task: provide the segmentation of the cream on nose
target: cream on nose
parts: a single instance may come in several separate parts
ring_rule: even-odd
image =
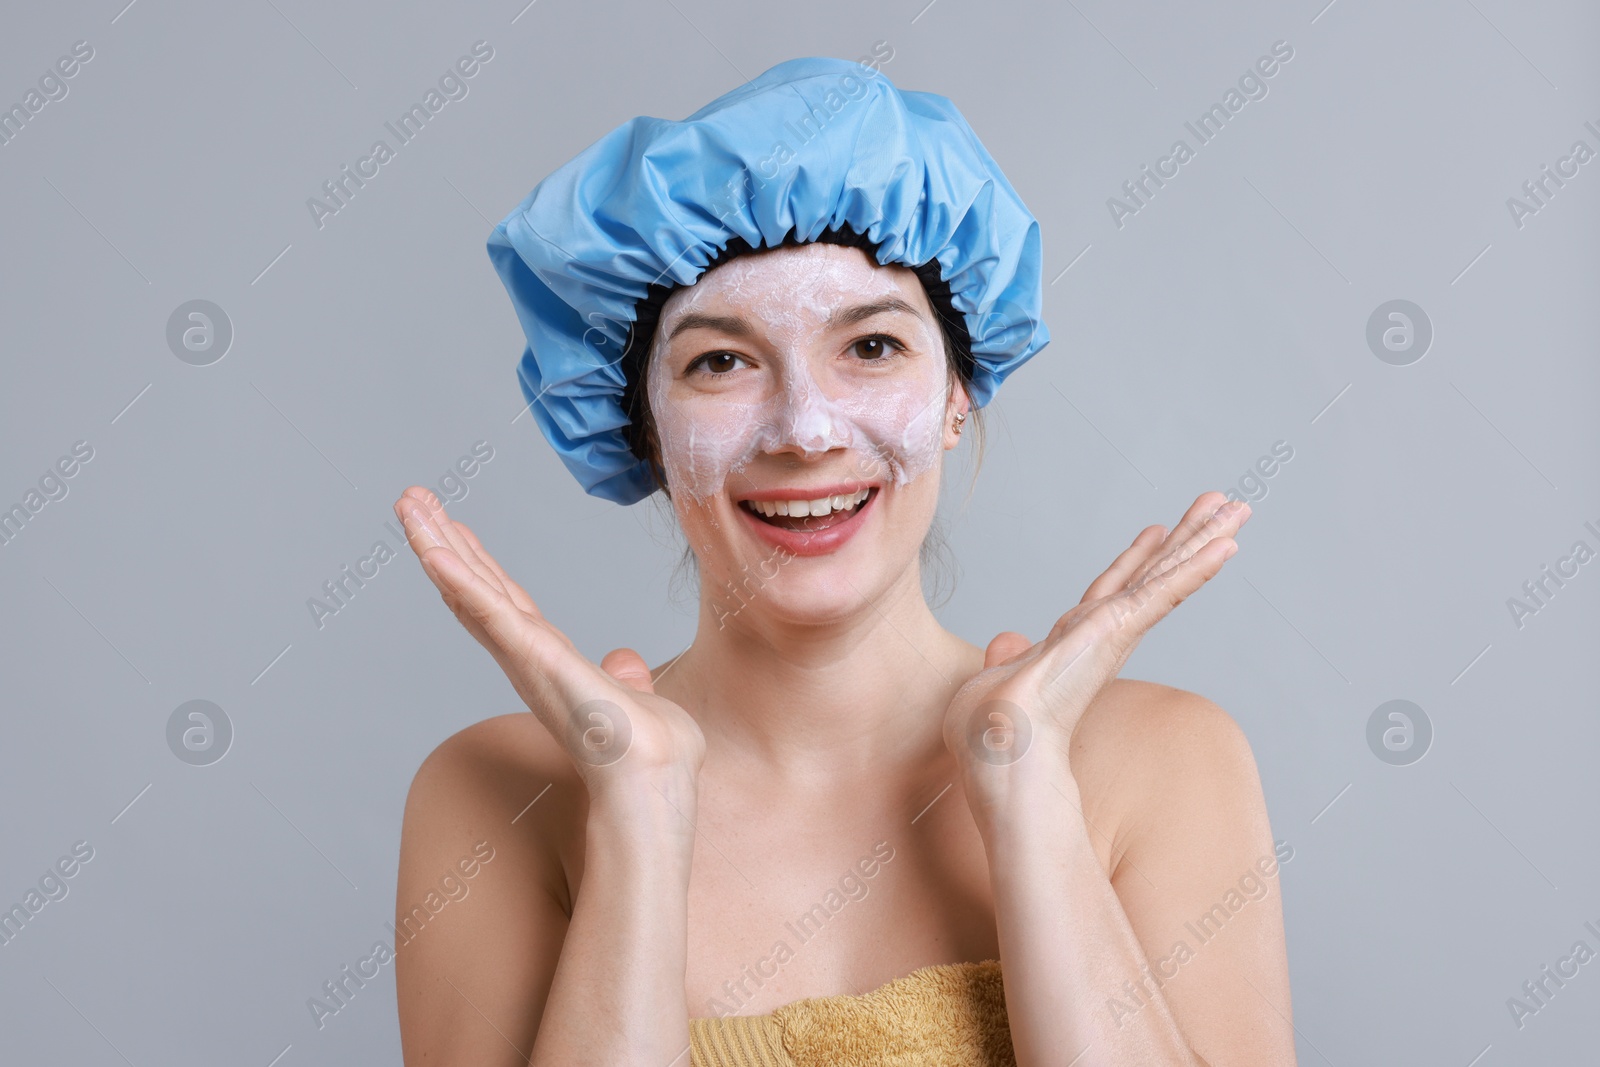
[[[809,456],[822,454],[836,448],[849,448],[853,442],[851,422],[824,393],[806,368],[790,376],[783,383],[775,426],[778,447],[799,447]]]

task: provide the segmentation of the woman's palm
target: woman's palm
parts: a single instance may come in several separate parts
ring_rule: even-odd
[[[680,706],[655,693],[647,665],[637,652],[626,647],[613,650],[597,666],[581,655],[571,640],[545,618],[527,592],[507,575],[468,527],[449,518],[435,494],[413,485],[395,503],[396,514],[405,525],[409,542],[441,596],[465,628],[492,654],[526,705],[568,752],[591,791],[621,776],[678,768],[697,771],[704,755],[704,738],[697,724]]]

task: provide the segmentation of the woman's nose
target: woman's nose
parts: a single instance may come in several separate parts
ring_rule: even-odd
[[[799,451],[808,456],[819,455],[834,449],[851,447],[853,440],[852,428],[848,419],[830,399],[808,372],[785,380],[777,402],[775,451]]]

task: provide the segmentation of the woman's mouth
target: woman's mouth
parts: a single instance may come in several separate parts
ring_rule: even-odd
[[[876,493],[876,486],[854,492],[811,499],[741,501],[740,506],[765,523],[784,529],[803,531],[817,531],[829,528],[853,517],[855,511]]]
[[[837,494],[822,494],[809,498],[802,489],[795,492],[794,497],[783,499],[741,500],[738,505],[756,535],[774,546],[796,555],[816,556],[833,552],[843,546],[861,526],[864,514],[870,511],[878,494],[877,485]]]

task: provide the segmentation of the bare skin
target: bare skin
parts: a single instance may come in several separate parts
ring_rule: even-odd
[[[410,487],[395,508],[446,604],[495,658],[532,712],[487,719],[447,739],[420,768],[406,805],[397,907],[400,918],[479,840],[496,849],[465,899],[448,907],[396,955],[400,1016],[406,1064],[688,1064],[688,1018],[765,1012],[802,997],[862,993],[926,965],[1000,958],[1018,1064],[1293,1064],[1294,1052],[1280,897],[1261,864],[1274,848],[1250,747],[1228,714],[1194,693],[1115,677],[1144,632],[1221,569],[1249,507],[1218,512],[1222,493],[1201,494],[1175,528],[1148,526],[1039,643],[1006,631],[982,650],[941,628],[921,595],[916,553],[938,503],[938,468],[903,485],[882,484],[860,530],[839,552],[790,561],[731,617],[724,582],[764,551],[736,509],[754,488],[821,486],[861,476],[858,455],[774,446],[712,496],[673,501],[702,567],[701,623],[687,652],[651,670],[631,648],[588,662],[427,489]],[[873,375],[925,375],[943,356],[926,296],[912,271],[873,264],[857,249],[812,245],[755,254],[747,283],[770,261],[791,286],[795,261],[830,257],[817,285],[899,292],[913,311],[886,312],[842,330],[766,328],[744,285],[718,287],[715,269],[664,307],[661,335],[689,309],[745,317],[752,329],[737,336],[697,325],[658,348],[660,399],[688,417],[730,390],[784,389],[804,365],[825,390],[870,389],[860,339],[892,333],[910,355]],[[1253,872],[1264,887],[1203,944],[1187,929]],[[580,704],[605,699],[632,732],[620,759],[591,719],[573,720]],[[813,937],[797,937],[792,924],[844,884],[845,902]],[[941,448],[957,447],[954,415],[971,407],[952,375]],[[739,357],[728,378],[689,365],[710,351]],[[846,884],[842,880],[883,842],[893,855]],[[792,949],[771,974],[777,941]],[[1193,955],[1170,962],[1179,940]]]

